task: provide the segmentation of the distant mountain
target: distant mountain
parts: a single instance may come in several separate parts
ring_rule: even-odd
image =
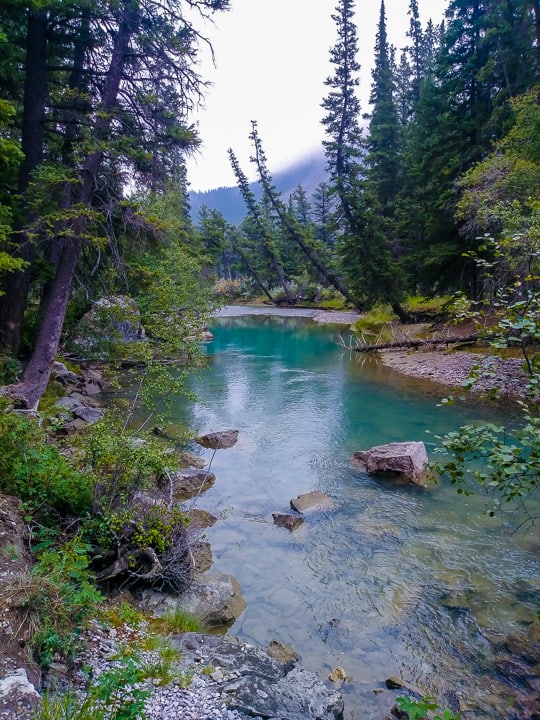
[[[288,200],[290,193],[301,184],[307,194],[311,195],[319,183],[326,179],[324,155],[320,152],[303,159],[289,168],[279,172],[273,175],[274,184],[282,194],[284,201]],[[210,209],[218,210],[230,224],[237,225],[243,220],[246,214],[246,206],[237,187],[221,187],[203,192],[190,192],[191,213],[193,221],[197,222],[199,210],[204,205]],[[258,184],[253,182],[250,186],[256,197],[260,197],[260,188]]]

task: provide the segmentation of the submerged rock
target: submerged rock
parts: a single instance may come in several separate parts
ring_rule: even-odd
[[[304,519],[296,515],[281,513],[273,513],[272,517],[275,525],[282,527],[292,532],[298,528],[304,523]]]
[[[404,481],[423,486],[427,482],[426,471],[428,457],[424,443],[420,441],[396,442],[383,445],[375,446],[368,450],[354,452],[353,459],[363,469],[370,474],[389,473],[396,474]]]
[[[326,495],[323,492],[316,490],[298,496],[290,501],[291,507],[298,512],[303,513],[310,511],[331,510],[335,508],[333,501]]]
[[[235,642],[214,636],[189,633],[175,637],[174,642],[182,651],[183,663],[187,668],[196,664],[212,665],[224,678],[217,686],[221,695],[226,699],[229,708],[238,712],[243,717],[257,717],[285,720],[342,720],[344,708],[342,695],[334,689],[329,689],[312,673],[302,668],[281,663],[273,659],[263,650],[244,643]]]
[[[299,654],[294,648],[278,640],[272,640],[269,644],[267,651],[268,655],[279,662],[285,664],[289,664],[297,662],[299,659]]]

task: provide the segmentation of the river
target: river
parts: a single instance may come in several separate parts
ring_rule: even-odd
[[[264,647],[274,638],[291,645],[301,654],[301,663],[325,680],[332,669],[340,665],[352,679],[342,686],[348,719],[379,720],[387,714],[397,693],[385,689],[384,680],[393,675],[451,705],[466,709],[465,718],[504,720],[513,693],[496,672],[492,640],[520,631],[532,620],[539,601],[539,564],[534,536],[512,532],[512,518],[488,517],[489,500],[480,494],[461,498],[447,482],[425,489],[374,479],[354,469],[348,461],[354,451],[390,441],[423,440],[431,455],[437,443],[436,436],[466,423],[512,416],[512,408],[496,410],[476,401],[447,406],[439,404],[443,388],[406,379],[381,366],[376,359],[344,351],[336,342],[343,329],[294,315],[243,315],[235,309],[214,319],[214,340],[207,345],[208,366],[192,384],[199,399],[188,404],[180,398],[174,408],[174,422],[187,423],[201,433],[237,427],[240,439],[232,449],[217,451],[211,463],[218,480],[197,502],[220,519],[207,533],[214,556],[213,570],[233,574],[241,585],[248,607],[228,633]],[[272,512],[288,512],[290,499],[317,488],[333,499],[336,509],[307,517],[304,525],[293,533],[272,524]],[[209,460],[213,453],[197,448]]]

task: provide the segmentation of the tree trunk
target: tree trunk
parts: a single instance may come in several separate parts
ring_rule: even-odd
[[[535,27],[535,35],[536,43],[535,41],[536,59],[536,66],[537,75],[540,76],[540,0],[533,0],[533,4]]]
[[[27,408],[36,408],[47,386],[52,366],[56,358],[73,278],[82,246],[82,241],[86,228],[86,217],[84,212],[72,221],[72,235],[65,240],[55,278],[51,286],[50,299],[45,309],[39,333],[32,356],[20,383],[9,387],[9,395],[20,399]],[[130,40],[136,26],[137,12],[136,12],[137,0],[125,0],[106,79],[102,98],[94,127],[93,138],[97,149],[86,157],[84,165],[82,186],[75,201],[83,208],[90,206],[95,192],[96,181],[102,162],[103,152],[100,148],[109,130],[119,90]]]
[[[397,350],[402,349],[415,349],[420,347],[424,347],[455,344],[476,343],[480,338],[480,333],[474,333],[463,336],[453,336],[442,338],[422,339],[412,340],[394,341],[386,343],[374,344],[360,344],[353,346],[344,346],[348,349],[358,352],[372,352],[382,350],[393,349]]]
[[[393,311],[399,319],[403,324],[409,324],[415,322],[414,316],[407,312],[399,302],[395,301],[390,303]]]
[[[74,59],[70,77],[69,86],[74,105],[66,112],[63,122],[65,127],[62,150],[62,164],[67,167],[73,166],[73,147],[76,140],[80,138],[80,124],[82,120],[82,112],[80,95],[85,91],[85,58],[90,45],[90,8],[85,8],[82,15],[80,29],[74,47]],[[60,223],[56,230],[56,234],[50,238],[44,252],[45,258],[56,271],[62,255],[63,247],[63,235],[67,225],[65,221]],[[73,199],[73,185],[67,181],[62,188],[59,203],[60,210],[66,210],[71,206]],[[41,298],[39,317],[43,317],[53,291],[53,280],[49,280],[44,286]]]
[[[268,288],[262,281],[259,275],[252,265],[247,257],[240,248],[237,243],[233,241],[234,248],[246,266],[249,272],[252,276],[256,284],[269,299],[272,304],[277,305],[277,303],[272,296]]]
[[[46,60],[48,20],[46,11],[37,10],[29,13],[27,26],[23,112],[21,138],[21,147],[24,157],[19,170],[18,193],[24,197],[34,171],[43,159],[45,101],[47,92],[47,75]],[[35,257],[35,245],[22,228],[23,221],[17,218],[13,242],[17,247],[15,256],[24,260],[28,264],[21,269],[5,274],[1,284],[4,295],[0,295],[0,348],[14,356],[18,353],[20,342],[21,328],[26,306],[31,277],[31,264]],[[33,218],[27,217],[25,224],[29,224]]]

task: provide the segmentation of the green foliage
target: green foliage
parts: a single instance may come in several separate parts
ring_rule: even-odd
[[[540,233],[535,222],[525,236],[501,239],[485,238],[480,249],[485,251],[488,258],[474,255],[475,261],[491,285],[486,302],[489,321],[486,325],[485,310],[468,313],[484,330],[485,337],[496,352],[512,346],[520,348],[528,378],[528,402],[520,401],[521,418],[513,426],[488,424],[464,426],[441,439],[441,450],[449,457],[436,465],[437,472],[447,475],[463,494],[473,492],[472,480],[493,497],[492,516],[498,510],[513,509],[517,503],[523,503],[538,489],[540,476],[540,424],[539,401],[540,359],[537,348],[540,337],[540,294],[538,289]],[[478,378],[478,374],[473,372],[466,386],[474,385]],[[525,523],[535,521],[526,515]]]
[[[40,665],[47,667],[57,653],[70,662],[79,648],[78,637],[85,621],[95,615],[98,606],[103,599],[92,583],[92,577],[89,570],[91,547],[77,536],[60,546],[52,546],[48,545],[38,552],[37,561],[30,574],[21,578],[16,589],[19,604],[26,612],[34,629],[31,642],[34,655]]]
[[[32,720],[145,720],[144,706],[151,694],[150,690],[141,688],[140,684],[145,678],[144,670],[138,657],[127,656],[121,659],[115,666],[101,674],[82,698],[78,693],[70,692],[57,696],[50,693],[46,694],[41,705],[33,715]]]
[[[203,628],[201,622],[194,615],[177,605],[174,608],[166,612],[161,618],[162,621],[169,630],[176,633],[197,632],[201,632]]]
[[[396,698],[396,704],[399,710],[407,713],[409,720],[423,720],[430,717],[434,720],[459,720],[460,715],[454,713],[448,709],[444,709],[441,714],[437,713],[431,716],[429,715],[432,711],[436,711],[440,710],[438,704],[434,702],[430,695],[426,695],[420,700],[409,697],[400,697]]]
[[[440,438],[442,451],[450,454],[452,459],[436,463],[434,467],[437,472],[448,476],[453,484],[457,485],[459,494],[469,494],[475,491],[469,480],[475,480],[482,489],[494,497],[494,506],[490,514],[501,508],[501,503],[511,503],[517,500],[525,499],[538,488],[540,480],[540,418],[532,416],[525,403],[521,403],[523,425],[511,431],[507,428],[489,423],[477,426],[467,425]]]
[[[125,625],[135,628],[139,628],[145,616],[131,603],[123,599],[121,602],[114,602],[106,607],[101,608],[99,614],[100,621],[108,625],[116,628]]]
[[[22,368],[19,361],[11,357],[4,355],[0,355],[0,385],[6,385],[15,382],[20,374]]]
[[[51,509],[63,515],[84,515],[91,506],[93,481],[88,473],[72,467],[68,461],[49,440],[45,432],[35,419],[22,416],[15,412],[0,412],[0,488],[3,492],[20,497],[29,512],[38,514],[45,520]]]
[[[137,491],[146,488],[174,466],[175,458],[166,452],[167,448],[157,440],[149,437],[142,441],[131,434],[123,431],[111,414],[107,420],[95,424],[75,440],[79,450],[78,462],[89,469],[94,476],[95,497],[99,502],[99,507],[115,508],[121,499],[125,500]]]
[[[179,507],[174,507],[170,510],[160,505],[145,507],[133,503],[128,507],[107,508],[97,512],[93,519],[85,524],[85,531],[98,542],[102,549],[114,549],[121,543],[127,544],[131,547],[137,549],[152,548],[160,555],[171,549],[177,532],[187,527],[189,520]]]

